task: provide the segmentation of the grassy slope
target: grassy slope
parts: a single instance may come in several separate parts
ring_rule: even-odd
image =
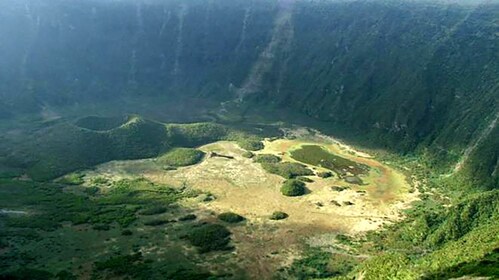
[[[183,235],[209,226],[192,221],[176,221],[191,211],[174,204],[180,200],[189,197],[195,197],[198,193],[192,190],[182,191],[167,186],[154,184],[144,179],[114,181],[111,186],[98,185],[97,191],[90,192],[88,187],[69,186],[53,183],[25,182],[17,180],[3,179],[0,183],[0,205],[6,209],[23,210],[26,214],[0,215],[0,278],[15,279],[54,279],[54,275],[62,273],[79,278],[92,273],[94,279],[106,279],[127,276],[137,279],[178,279],[203,279],[212,274],[195,264],[196,255],[184,249],[186,244]],[[223,233],[222,238],[217,235],[192,242],[195,247],[211,246],[212,250],[223,249],[209,243],[215,242],[227,250],[231,232],[220,225],[210,225]],[[143,227],[153,219],[168,219],[170,223],[157,226]],[[156,205],[163,207],[164,211],[154,213],[149,210]],[[139,253],[138,248],[147,248],[148,254]],[[170,250],[165,251],[155,249],[166,245]],[[143,215],[146,211],[150,215]]]
[[[165,124],[144,119],[138,116],[134,116],[121,125],[108,130],[93,130],[81,127],[65,121],[59,121],[37,130],[29,139],[24,139],[14,147],[10,147],[10,151],[4,160],[6,165],[23,168],[32,179],[39,180],[48,180],[76,170],[89,168],[97,164],[113,160],[134,159],[155,157],[175,147],[194,147],[220,140],[235,140],[258,137],[221,125],[210,123],[180,124]],[[94,123],[95,124],[85,124],[86,127],[99,127],[103,125]],[[107,126],[107,119],[93,119],[94,122],[103,120]]]

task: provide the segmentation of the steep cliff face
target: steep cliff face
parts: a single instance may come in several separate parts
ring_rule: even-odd
[[[193,96],[219,101],[234,100],[291,109],[344,128],[367,141],[403,152],[426,152],[444,172],[479,174],[477,184],[490,188],[498,185],[498,154],[497,119],[499,99],[499,5],[493,1],[463,5],[408,1],[328,1],[200,0],[98,1],[94,0],[62,1],[24,1],[0,2],[0,118],[10,116],[12,111],[29,112],[48,104],[54,106],[105,100],[117,100],[131,96]]]
[[[93,101],[97,98],[118,98],[128,95],[199,95],[211,98],[226,98],[231,84],[241,85],[268,39],[276,11],[276,4],[271,1],[107,1],[80,0],[76,1],[18,1],[0,4],[0,34],[2,43],[0,47],[2,94],[5,98],[22,96],[35,97],[39,103],[66,104],[78,101]]]

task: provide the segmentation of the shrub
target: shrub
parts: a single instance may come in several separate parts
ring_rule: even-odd
[[[199,150],[190,148],[176,148],[159,157],[157,160],[160,164],[170,166],[176,167],[181,166],[187,166],[195,164],[201,161],[205,154],[205,153]]]
[[[223,250],[229,249],[228,245],[230,241],[230,237],[231,233],[227,228],[221,225],[217,224],[206,224],[192,230],[186,237],[189,242],[194,246],[198,247],[199,253],[204,253],[212,251]]]
[[[181,221],[185,221],[194,220],[198,217],[196,215],[192,214],[188,214],[184,216],[179,218],[178,220]]]
[[[281,160],[281,158],[277,156],[270,154],[259,154],[261,155],[257,155],[254,159],[255,162],[260,163],[279,163]]]
[[[129,236],[133,234],[133,232],[131,230],[127,229],[123,230],[123,232],[122,230],[121,235],[125,236]]]
[[[144,215],[155,215],[164,213],[168,210],[166,207],[162,206],[157,206],[149,208],[148,208],[141,211],[139,214]]]
[[[135,279],[144,272],[148,270],[148,266],[144,261],[141,253],[138,253],[130,255],[122,255],[114,256],[104,261],[98,261],[94,263],[95,269],[98,271],[102,271],[106,270],[113,273],[115,275],[126,275],[130,277]]]
[[[152,220],[144,222],[144,225],[149,226],[158,226],[170,223],[173,221],[162,219],[154,219],[156,220]]]
[[[58,180],[59,183],[70,185],[80,185],[84,183],[84,178],[83,180],[84,174],[76,173],[72,173],[67,175],[66,175]]]
[[[254,156],[254,154],[252,152],[248,151],[245,152],[241,155],[246,158],[253,158]]]
[[[244,220],[244,217],[232,212],[225,212],[218,215],[218,219],[228,223],[236,223],[240,222]]]
[[[260,150],[264,148],[264,146],[260,139],[252,138],[248,138],[250,139],[242,139],[237,141],[238,145],[242,148],[249,151],[256,151]]]
[[[107,231],[110,230],[110,226],[107,224],[97,224],[92,227],[95,230],[103,231]]]
[[[262,167],[268,172],[274,174],[282,176],[283,178],[290,179],[295,178],[298,176],[309,176],[314,174],[312,170],[309,169],[304,165],[298,163],[284,162],[280,162],[278,163],[262,163]]]
[[[323,178],[328,178],[333,176],[334,175],[330,172],[326,172],[328,171],[324,172],[318,172],[317,175],[318,177]]]
[[[270,217],[271,220],[280,220],[288,218],[290,216],[286,213],[281,211],[275,211],[275,213],[274,211]]]
[[[305,183],[302,182],[297,180],[292,179],[284,182],[283,186],[281,188],[281,193],[286,196],[301,196],[301,195],[305,194],[306,189],[305,188]]]

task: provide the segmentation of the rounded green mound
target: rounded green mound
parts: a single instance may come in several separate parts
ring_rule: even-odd
[[[270,217],[271,220],[282,220],[287,218],[290,216],[286,213],[281,211],[275,211],[275,213],[274,211]]]
[[[281,160],[281,158],[277,156],[270,154],[261,154],[254,157],[254,161],[258,163],[268,163],[272,164],[279,163]]]
[[[232,212],[225,212],[218,215],[218,219],[219,219],[222,221],[229,223],[237,223],[242,222],[245,218],[242,216]]]
[[[75,123],[76,126],[87,129],[97,131],[105,131],[113,129],[119,127],[127,122],[129,118],[127,117],[103,117],[93,116],[89,116],[78,119]]]
[[[264,144],[262,143],[260,139],[254,138],[249,138],[247,139],[241,139],[237,141],[238,145],[242,148],[248,151],[256,151],[260,150],[264,148]]]
[[[186,236],[187,240],[194,246],[198,247],[199,252],[202,253],[213,251],[231,249],[227,246],[229,245],[231,232],[225,227],[221,225],[217,224],[207,224],[194,229]]]
[[[199,150],[190,148],[176,148],[159,157],[157,160],[158,163],[163,165],[176,167],[193,165],[200,162],[204,158],[205,153]]]
[[[291,180],[286,180],[281,188],[281,193],[286,196],[299,196],[304,195],[306,191],[305,185],[306,184],[298,180],[290,179]]]

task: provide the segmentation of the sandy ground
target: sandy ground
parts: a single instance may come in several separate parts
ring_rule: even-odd
[[[196,209],[202,217],[203,213],[232,211],[246,217],[247,221],[242,225],[231,227],[236,248],[235,254],[239,265],[248,270],[250,277],[258,276],[269,279],[277,268],[291,263],[293,259],[299,256],[302,245],[310,239],[321,240],[321,244],[334,243],[334,234],[357,234],[377,229],[383,225],[402,218],[401,210],[408,207],[417,197],[417,193],[409,193],[410,187],[402,174],[378,162],[370,156],[331,139],[323,139],[322,145],[331,152],[370,166],[372,170],[362,180],[367,184],[362,186],[350,185],[336,178],[323,179],[316,176],[308,176],[315,182],[306,184],[310,192],[302,197],[287,197],[282,195],[279,190],[284,179],[268,173],[252,160],[240,156],[244,151],[234,143],[222,141],[199,147],[206,152],[213,152],[234,157],[234,159],[208,156],[199,164],[170,171],[163,170],[151,160],[115,161],[98,166],[96,170],[88,172],[88,176],[105,176],[111,179],[142,176],[156,183],[176,185],[186,185],[212,194],[217,198],[210,202],[200,202],[200,198],[184,201],[185,206]],[[304,144],[318,144],[317,142],[279,139],[271,142],[265,141],[265,149],[256,153],[277,154],[285,161],[294,161],[288,153]],[[270,221],[269,216],[275,211],[283,211],[289,214],[289,218],[281,221]],[[340,192],[331,189],[332,186],[347,186],[350,188]],[[308,166],[318,171],[323,171],[320,167]],[[353,205],[344,205],[348,201]]]

